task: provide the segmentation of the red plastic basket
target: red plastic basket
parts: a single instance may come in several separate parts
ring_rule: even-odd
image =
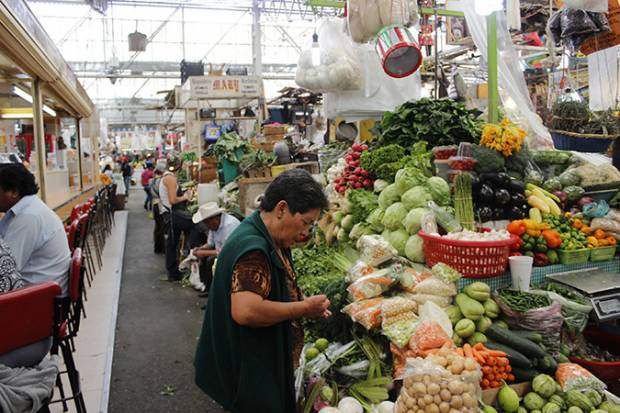
[[[451,240],[439,236],[427,234],[420,230],[419,234],[423,241],[423,247],[427,266],[431,267],[438,263],[444,263],[459,271],[465,278],[490,278],[504,273],[507,269],[511,246],[517,241],[512,234],[511,239],[491,242]]]

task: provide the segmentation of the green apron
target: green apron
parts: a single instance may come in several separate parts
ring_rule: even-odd
[[[271,272],[271,291],[267,299],[271,301],[290,302],[284,266],[277,256],[273,241],[257,211],[243,221],[231,235],[218,256],[215,276],[210,290],[207,308],[195,357],[196,384],[217,402],[233,413],[292,413],[296,411],[294,391],[294,377],[292,361],[292,335],[290,322],[283,322],[270,327],[252,328],[240,326],[232,319],[230,298],[233,268],[242,256],[250,251],[262,251],[269,260]],[[290,249],[284,253],[291,262]]]

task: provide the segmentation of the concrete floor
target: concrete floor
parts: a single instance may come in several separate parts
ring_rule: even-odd
[[[114,350],[108,411],[112,413],[147,412],[155,413],[181,412],[185,413],[200,412],[225,412],[194,384],[193,358],[204,314],[200,307],[207,301],[190,288],[184,288],[179,284],[160,280],[165,274],[164,257],[153,253],[152,233],[154,221],[147,219],[147,213],[143,208],[144,194],[141,189],[132,189],[126,208],[129,212]]]

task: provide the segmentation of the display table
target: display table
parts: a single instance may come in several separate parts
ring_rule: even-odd
[[[620,273],[620,258],[617,257],[609,261],[593,262],[589,262],[581,264],[567,265],[555,265],[543,267],[534,267],[532,272],[531,285],[544,283],[547,275],[563,272],[587,269],[595,269],[615,273]],[[480,279],[489,285],[492,289],[511,284],[511,276],[509,270],[506,273],[492,278]],[[459,291],[465,286],[479,280],[468,278],[464,278],[459,281]]]

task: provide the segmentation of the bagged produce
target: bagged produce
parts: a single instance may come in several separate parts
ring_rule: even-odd
[[[620,222],[606,217],[607,218],[595,218],[591,220],[590,226],[593,230],[600,229],[604,230],[606,232],[611,232],[620,233]]]
[[[388,290],[395,281],[395,279],[391,277],[389,269],[382,269],[384,270],[379,270],[361,278],[349,285],[347,289],[351,297],[352,301],[359,301],[379,296],[384,292]]]
[[[504,315],[504,319],[511,328],[539,332],[543,337],[544,343],[551,355],[558,355],[559,349],[561,331],[564,320],[562,313],[562,305],[558,302],[553,302],[549,305],[544,307],[523,311],[518,311],[514,310],[504,301],[500,295],[496,293],[493,297]]]
[[[408,292],[414,292],[417,285],[426,279],[431,276],[431,270],[423,265],[411,263],[412,264],[397,266],[393,265],[392,270],[394,274],[393,277],[397,279],[402,289]]]
[[[447,336],[451,337],[453,333],[452,324],[446,312],[435,304],[431,302],[423,305],[419,309],[420,321],[425,322],[432,322],[436,323],[443,329]]]
[[[370,274],[374,272],[375,268],[371,266],[362,260],[358,260],[348,271],[345,280],[348,282],[354,282],[361,278]]]
[[[441,296],[429,294],[413,294],[413,298],[420,306],[426,304],[427,302],[431,302],[437,305],[442,308],[445,308],[451,305],[452,297]]]
[[[357,242],[357,250],[359,251],[361,259],[370,265],[375,267],[395,257],[398,253],[389,243],[379,235],[366,235],[361,237]]]
[[[606,386],[605,384],[586,369],[577,364],[571,363],[560,363],[555,374],[555,379],[562,388],[563,391],[568,392],[572,390],[577,390],[594,389],[600,391],[605,390]]]
[[[589,319],[589,315],[593,308],[587,299],[577,291],[573,290],[571,292],[572,299],[570,299],[553,291],[531,290],[530,292],[534,294],[542,294],[546,295],[554,302],[558,302],[561,306],[562,310],[561,310],[564,321],[564,328],[571,334],[581,334],[587,325]],[[567,289],[563,286],[557,286],[552,282],[547,288],[550,289],[558,289],[556,288]]]
[[[393,343],[400,347],[404,347],[408,342],[415,330],[418,322],[418,316],[414,313],[417,309],[417,303],[406,299],[402,297],[394,297],[384,300],[382,307],[382,332]]]
[[[353,321],[359,323],[368,330],[378,328],[381,324],[381,306],[384,300],[383,296],[352,303],[345,306],[342,310],[342,312],[350,316]]]
[[[442,263],[438,263],[432,267],[432,274],[436,277],[446,282],[456,282],[463,276],[459,272],[446,264]]]
[[[363,76],[361,64],[355,52],[354,47],[344,30],[342,22],[338,20],[326,20],[319,30],[319,42],[321,57],[319,66],[313,61],[311,48],[303,51],[299,58],[295,80],[299,86],[317,92],[335,92],[347,90],[360,90],[363,85]]]
[[[415,292],[421,294],[426,294],[449,297],[455,296],[457,293],[456,284],[446,282],[436,277],[429,277],[418,284],[415,288]]]
[[[411,411],[434,412],[448,412],[475,413],[479,412],[478,401],[481,394],[479,383],[481,377],[480,368],[475,362],[468,361],[454,352],[446,348],[440,350],[438,354],[430,356],[426,359],[418,358],[408,358],[404,369],[401,369],[399,377],[403,379],[403,385],[395,406],[394,413],[406,413]],[[418,408],[424,406],[423,410]]]
[[[399,24],[404,25],[408,24],[411,18],[410,3],[406,0],[348,0],[348,24],[350,35],[355,42],[362,43],[370,40],[379,32],[381,28],[394,24]]]

